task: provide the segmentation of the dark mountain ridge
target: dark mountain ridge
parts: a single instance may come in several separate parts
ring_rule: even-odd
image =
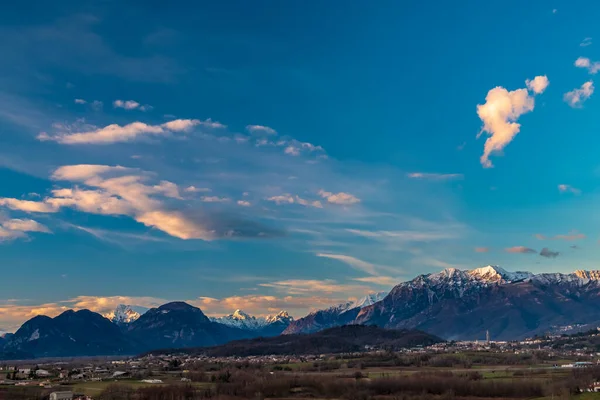
[[[265,338],[264,337],[230,342],[219,346],[199,348],[190,348],[179,350],[157,350],[149,353],[154,354],[165,354],[175,352],[182,352],[186,354],[197,355],[201,354],[214,357],[276,355],[334,354],[365,351],[369,347],[383,348],[394,350],[418,346],[427,346],[444,341],[438,337],[416,330],[393,330],[383,329],[375,326],[357,325],[345,325],[324,330],[316,333],[287,335]]]

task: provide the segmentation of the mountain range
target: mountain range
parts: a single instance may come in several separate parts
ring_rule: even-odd
[[[410,281],[401,283],[393,288],[388,295],[379,301],[348,313],[346,308],[340,307],[319,311],[297,320],[286,329],[285,334],[290,334],[315,331],[324,327],[345,324],[364,324],[397,329],[419,329],[446,339],[471,340],[485,337],[488,330],[494,340],[510,340],[562,330],[562,328],[577,325],[582,329],[597,325],[600,321],[600,271],[587,271],[579,270],[569,274],[551,273],[509,272],[497,266],[488,266],[470,270],[446,269],[438,273],[421,275]]]
[[[114,312],[104,316],[87,310],[67,311],[54,318],[39,316],[27,321],[17,332],[0,337],[0,358],[90,355],[130,354],[161,348],[201,347],[219,345],[235,340],[269,336],[308,334],[343,325],[373,325],[389,329],[419,330],[449,340],[471,340],[484,338],[488,330],[492,340],[511,340],[552,332],[564,332],[574,325],[581,329],[588,329],[600,325],[600,271],[579,270],[569,274],[551,273],[509,272],[495,265],[469,270],[449,268],[437,273],[421,275],[409,281],[398,284],[388,293],[377,293],[355,302],[349,302],[314,312],[294,321],[285,311],[266,318],[253,317],[240,310],[221,318],[209,318],[200,309],[182,302],[169,303],[146,311],[128,306],[119,306]]]
[[[377,292],[369,295],[355,302],[351,301],[322,310],[315,311],[304,317],[290,323],[287,328],[283,331],[283,334],[290,334],[311,333],[332,327],[350,324],[355,320],[362,308],[370,306],[384,299],[388,292]]]
[[[0,340],[0,359],[30,358],[70,356],[128,355],[160,348],[177,348],[219,345],[230,341],[272,335],[278,335],[285,329],[290,318],[285,311],[270,318],[265,318],[261,326],[254,329],[245,329],[213,321],[198,308],[183,302],[172,302],[146,311],[141,313],[131,306],[119,305],[114,312],[103,315],[87,310],[68,310],[56,317],[37,316],[24,323],[14,334],[8,334]]]

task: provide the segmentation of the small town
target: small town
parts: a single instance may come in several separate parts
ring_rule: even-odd
[[[427,346],[420,346],[393,351],[367,346],[360,352],[338,354],[292,355],[276,355],[212,357],[204,355],[190,356],[183,353],[174,353],[136,357],[99,357],[91,358],[3,362],[0,366],[0,389],[14,387],[11,393],[45,393],[49,400],[80,400],[103,399],[103,392],[116,386],[135,388],[186,386],[209,391],[225,379],[235,370],[263,371],[273,376],[283,376],[293,374],[319,374],[325,376],[346,376],[364,374],[370,378],[392,376],[404,373],[412,374],[419,370],[432,371],[450,370],[456,373],[474,372],[483,374],[488,379],[509,375],[515,377],[529,374],[562,376],[572,370],[587,369],[600,369],[600,353],[574,343],[572,337],[565,335],[532,338],[519,341],[497,341],[487,340],[443,342]],[[600,384],[594,381],[580,391],[600,391]],[[390,367],[389,359],[402,360],[397,367]],[[585,337],[589,339],[600,336],[597,332],[589,332]]]

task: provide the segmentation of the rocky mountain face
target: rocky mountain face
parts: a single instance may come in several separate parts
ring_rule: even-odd
[[[315,311],[304,317],[290,323],[288,327],[283,332],[283,334],[288,334],[311,333],[332,327],[350,324],[354,321],[363,307],[371,306],[385,297],[386,292],[380,292],[371,294],[355,302],[352,301],[334,306],[327,309]]]
[[[257,336],[275,336],[281,334],[289,325],[294,319],[285,311],[281,311],[277,314],[264,317],[254,317],[238,309],[233,313],[223,317],[214,317],[210,319],[213,321],[228,326],[236,328],[255,332]]]
[[[517,339],[548,332],[556,327],[581,323],[591,323],[600,321],[600,271],[579,271],[569,274],[552,273],[534,274],[527,272],[508,272],[498,267],[489,266],[472,270],[447,269],[437,274],[422,275],[410,281],[399,284],[381,301],[361,309],[352,323],[365,324],[374,324],[381,327],[420,329],[447,339],[473,339],[484,338],[487,330],[494,340]]]
[[[147,350],[162,348],[175,348],[195,346],[208,346],[220,344],[233,340],[254,337],[251,332],[211,321],[200,309],[183,302],[173,302],[149,310],[129,325],[125,331],[126,336],[135,341],[140,349]]]
[[[117,326],[98,314],[87,310],[74,311],[68,310],[54,318],[43,316],[37,316],[26,322],[15,334],[8,338],[2,349],[4,353],[35,357],[80,356],[134,354],[135,346],[121,331]]]

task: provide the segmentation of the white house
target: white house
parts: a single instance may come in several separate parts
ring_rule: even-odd
[[[73,398],[73,392],[69,391],[62,391],[58,392],[52,392],[49,396],[49,400],[72,400]]]

